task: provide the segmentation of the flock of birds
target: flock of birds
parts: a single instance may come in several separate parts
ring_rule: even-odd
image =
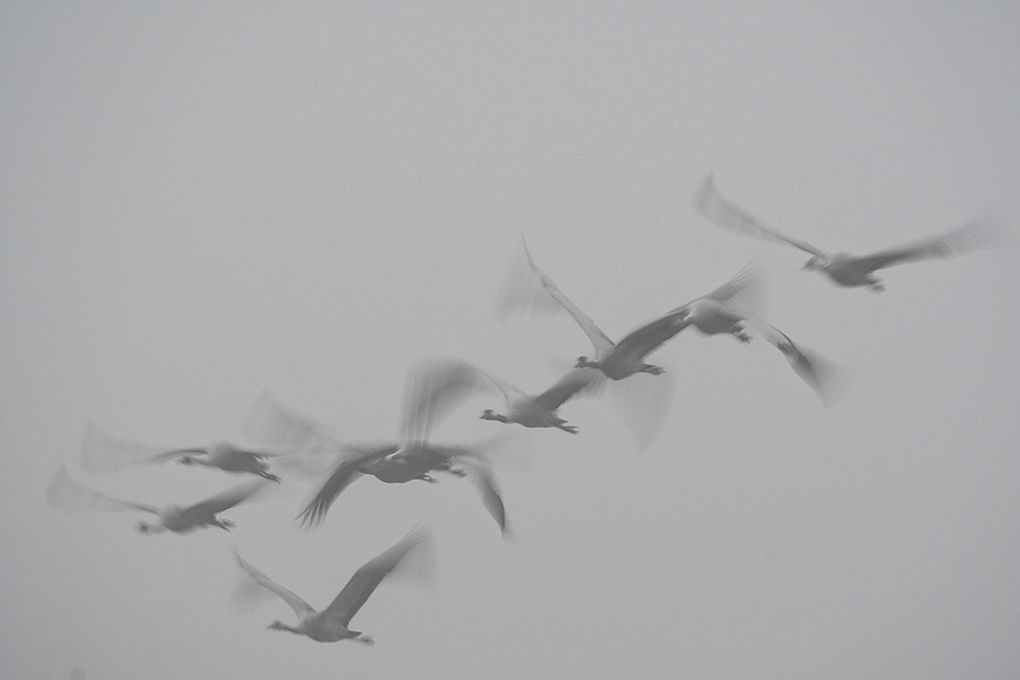
[[[318,478],[318,491],[296,517],[304,527],[319,526],[343,490],[363,475],[373,476],[385,483],[435,482],[434,473],[444,472],[474,480],[484,505],[504,536],[509,535],[506,512],[493,471],[490,453],[497,440],[474,446],[435,445],[429,441],[433,428],[474,393],[502,394],[505,408],[484,410],[481,419],[536,428],[556,428],[575,435],[579,431],[557,413],[571,397],[597,391],[607,380],[620,381],[639,373],[662,374],[663,368],[645,362],[648,356],[689,326],[707,335],[727,334],[746,344],[754,331],[782,353],[798,376],[825,401],[830,392],[831,372],[828,362],[794,343],[786,334],[756,317],[752,311],[759,277],[749,266],[715,290],[672,310],[614,342],[537,266],[522,238],[522,248],[530,269],[527,295],[552,301],[574,319],[594,346],[591,356],[583,356],[543,393],[527,394],[506,380],[461,360],[425,361],[410,371],[398,440],[380,445],[345,444],[336,438],[331,429],[280,406],[269,394],[263,395],[247,420],[246,434],[262,448],[254,451],[221,441],[206,447],[159,449],[117,439],[90,426],[86,433],[79,467],[88,472],[109,472],[136,465],[176,461],[256,478],[191,505],[158,506],[108,497],[73,480],[64,465],[57,470],[46,492],[51,506],[68,512],[136,510],[152,514],[156,519],[137,523],[139,533],[186,533],[210,526],[229,530],[235,524],[218,516],[241,503],[252,500],[282,480],[276,472],[283,468]],[[838,286],[884,289],[874,272],[903,262],[946,257],[989,245],[986,231],[973,224],[908,245],[862,256],[825,252],[812,245],[769,228],[720,195],[710,174],[694,196],[698,212],[716,225],[761,239],[791,245],[812,255],[802,268],[823,272]],[[348,624],[378,585],[428,540],[428,530],[417,528],[384,552],[363,564],[328,607],[319,612],[234,552],[241,580],[237,597],[275,594],[293,609],[299,622],[293,626],[275,620],[268,628],[305,635],[321,643],[350,639],[372,645],[372,637],[350,629]]]

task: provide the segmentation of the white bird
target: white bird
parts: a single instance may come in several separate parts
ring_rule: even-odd
[[[832,367],[824,360],[810,352],[802,350],[784,333],[754,316],[743,308],[739,301],[747,298],[744,294],[759,286],[755,268],[748,266],[716,290],[672,311],[685,325],[690,325],[707,335],[728,334],[745,343],[752,339],[747,330],[750,325],[758,330],[768,342],[781,351],[797,374],[825,401],[831,395],[829,390],[834,374]]]
[[[279,483],[281,479],[270,471],[266,459],[272,457],[290,455],[290,452],[255,451],[239,447],[224,441],[215,442],[209,446],[168,449],[153,447],[114,438],[102,432],[90,424],[87,429],[83,445],[81,460],[82,469],[93,472],[108,472],[135,465],[161,463],[176,459],[180,464],[197,465],[220,469],[227,472],[252,474]]]
[[[483,371],[478,371],[491,381],[503,394],[507,405],[506,414],[501,414],[491,409],[486,409],[479,418],[506,423],[516,423],[529,428],[545,428],[554,427],[573,434],[579,432],[576,426],[568,425],[566,420],[560,417],[557,412],[558,408],[569,399],[580,392],[596,388],[602,374],[592,368],[573,368],[549,388],[540,394],[527,394],[508,381]]]
[[[369,645],[374,643],[373,639],[362,632],[349,629],[350,621],[386,576],[395,570],[409,553],[428,539],[427,531],[420,529],[406,536],[394,545],[359,568],[332,602],[319,613],[293,592],[271,580],[267,575],[240,557],[235,548],[237,562],[252,584],[276,594],[293,609],[298,618],[297,626],[290,626],[277,619],[267,627],[273,630],[283,630],[307,636],[317,642],[333,642],[350,639]]]
[[[884,291],[884,285],[873,272],[900,263],[938,258],[944,258],[978,249],[987,244],[987,234],[976,224],[968,224],[950,231],[912,243],[867,255],[857,256],[844,252],[828,253],[804,241],[784,234],[762,225],[752,216],[722,197],[716,190],[713,175],[708,174],[695,196],[695,205],[703,215],[715,224],[766,240],[791,245],[813,255],[801,268],[823,272],[836,284],[846,287],[869,286],[874,293]]]
[[[529,264],[550,296],[556,301],[572,316],[589,338],[595,348],[595,359],[582,355],[576,364],[576,368],[596,368],[612,380],[620,380],[640,372],[659,375],[665,371],[660,367],[645,363],[644,358],[677,334],[686,326],[686,322],[675,313],[671,312],[631,332],[617,343],[613,342],[592,320],[561,292],[554,282],[537,267],[522,237],[522,242]]]
[[[68,512],[140,510],[154,514],[158,519],[154,522],[141,521],[135,526],[141,534],[153,534],[167,530],[177,533],[186,533],[209,526],[228,530],[236,525],[231,521],[218,519],[217,514],[247,500],[265,487],[266,482],[260,481],[239,485],[190,506],[169,505],[161,508],[153,505],[116,499],[78,485],[70,478],[65,467],[61,466],[52,479],[47,490],[47,500],[52,507]]]

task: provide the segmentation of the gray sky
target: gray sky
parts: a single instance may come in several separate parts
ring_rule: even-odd
[[[825,248],[869,253],[988,216],[1013,229],[1020,214],[1020,9],[1008,2],[841,4],[676,3],[549,5],[316,3],[254,8],[247,3],[4,4],[0,14],[0,436],[6,464],[0,483],[1,670],[10,678],[61,678],[80,668],[91,678],[482,677],[1015,678],[1020,670],[1020,429],[1016,250],[887,269],[885,294],[841,289],[800,270],[803,253],[718,230],[695,213],[691,196],[710,169],[723,192],[767,223]],[[238,439],[243,418],[263,390],[355,440],[387,440],[396,433],[405,375],[416,360],[438,355],[466,358],[536,392],[557,378],[552,363],[589,351],[588,341],[568,316],[495,320],[493,304],[520,234],[559,287],[614,338],[719,285],[753,258],[770,277],[769,321],[853,375],[843,400],[826,410],[771,346],[685,332],[654,355],[677,379],[673,402],[656,443],[642,453],[604,399],[570,402],[561,411],[582,432],[518,431],[516,441],[532,451],[530,466],[506,465],[498,472],[516,541],[505,543],[465,480],[391,486],[367,478],[346,490],[319,531],[301,533],[293,520],[311,486],[293,478],[263,502],[235,508],[233,540],[248,560],[319,608],[329,603],[357,567],[422,521],[434,529],[436,568],[431,588],[384,583],[353,621],[377,645],[321,644],[264,628],[293,614],[280,600],[238,617],[229,607],[235,572],[224,532],[138,537],[131,514],[65,515],[46,506],[43,490],[59,464],[76,462],[87,422],[122,437],[171,447]],[[156,503],[195,501],[236,481],[218,472],[172,465],[76,478],[117,497]],[[476,417],[499,401],[478,397],[453,414],[434,439],[462,444],[509,430]]]

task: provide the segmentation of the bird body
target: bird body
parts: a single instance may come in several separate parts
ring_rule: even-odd
[[[490,374],[482,372],[503,394],[507,405],[506,414],[500,414],[489,408],[482,414],[481,419],[498,421],[505,423],[516,423],[529,428],[545,428],[554,427],[575,434],[579,431],[575,426],[567,425],[567,421],[558,415],[557,410],[563,403],[576,394],[593,386],[599,378],[599,372],[590,368],[574,368],[569,371],[548,389],[542,393],[533,395],[524,392],[508,381]]]

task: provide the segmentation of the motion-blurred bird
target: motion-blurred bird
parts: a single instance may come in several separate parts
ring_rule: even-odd
[[[506,414],[501,414],[492,409],[486,409],[479,418],[506,423],[516,423],[529,428],[542,428],[555,427],[573,434],[579,432],[576,426],[568,425],[566,420],[560,417],[557,412],[558,408],[569,399],[579,393],[596,387],[597,383],[601,378],[601,374],[593,368],[575,368],[569,371],[548,389],[539,394],[527,394],[508,381],[483,371],[479,371],[502,392],[507,405]]]
[[[686,325],[683,319],[671,312],[631,332],[617,343],[613,342],[591,319],[563,294],[552,280],[537,267],[522,237],[522,243],[530,266],[540,280],[545,291],[571,315],[589,338],[595,348],[595,359],[581,355],[576,364],[576,368],[596,368],[612,380],[620,380],[640,372],[659,375],[665,371],[660,367],[645,363],[644,358],[681,331]]]
[[[169,505],[162,508],[147,504],[116,499],[78,485],[69,476],[65,467],[61,466],[52,479],[47,490],[47,500],[52,507],[68,512],[141,510],[155,514],[158,519],[154,522],[141,521],[135,526],[141,534],[153,534],[167,530],[177,533],[188,533],[203,527],[218,527],[228,530],[236,525],[231,521],[217,518],[217,514],[249,499],[267,484],[262,481],[244,484],[227,490],[198,503],[189,506]]]
[[[93,472],[108,472],[135,465],[161,463],[174,460],[186,465],[196,465],[219,469],[227,472],[253,474],[275,482],[280,482],[280,478],[269,470],[266,458],[290,455],[291,452],[254,451],[236,446],[224,441],[219,441],[205,447],[194,447],[171,449],[161,449],[114,438],[89,425],[86,432],[81,459],[82,469]]]
[[[847,287],[869,286],[875,292],[884,291],[884,285],[873,272],[900,263],[938,258],[944,258],[978,249],[987,245],[987,235],[977,224],[968,224],[951,231],[909,244],[863,256],[857,256],[844,252],[828,253],[804,241],[786,235],[762,225],[752,216],[722,197],[716,190],[713,175],[709,174],[695,195],[695,205],[705,217],[717,225],[763,239],[791,245],[813,255],[801,268],[825,272],[835,284]]]
[[[415,480],[437,482],[431,473],[446,472],[462,477],[470,476],[478,488],[485,508],[496,521],[504,535],[508,532],[504,506],[485,452],[489,445],[471,447],[434,445],[428,442],[432,430],[454,407],[463,402],[481,381],[477,371],[461,362],[437,361],[422,364],[410,372],[403,410],[400,441],[379,445],[338,445],[345,453],[312,499],[298,516],[304,526],[316,526],[322,522],[330,507],[344,489],[363,475],[371,475],[386,483],[404,483]],[[289,432],[308,432],[319,441],[328,428],[313,425],[308,419],[281,409],[275,413],[268,414],[270,402],[262,401],[261,410],[275,424]],[[291,426],[290,417],[295,417],[299,420]]]
[[[739,301],[744,295],[760,285],[756,270],[749,265],[716,290],[672,311],[685,325],[690,325],[707,335],[728,334],[743,342],[750,342],[751,338],[747,331],[749,326],[755,328],[771,344],[781,351],[797,374],[824,400],[828,399],[832,369],[826,361],[800,348],[784,333],[745,310]]]
[[[333,642],[350,639],[369,645],[374,643],[372,638],[362,632],[348,629],[350,620],[357,613],[384,578],[396,569],[409,553],[428,539],[427,531],[420,529],[413,532],[382,553],[359,568],[329,606],[319,613],[296,594],[271,580],[267,575],[240,557],[235,548],[235,559],[252,586],[262,588],[279,596],[293,609],[298,618],[297,626],[290,626],[277,619],[267,627],[273,630],[284,630],[297,634],[305,635],[318,642]]]

